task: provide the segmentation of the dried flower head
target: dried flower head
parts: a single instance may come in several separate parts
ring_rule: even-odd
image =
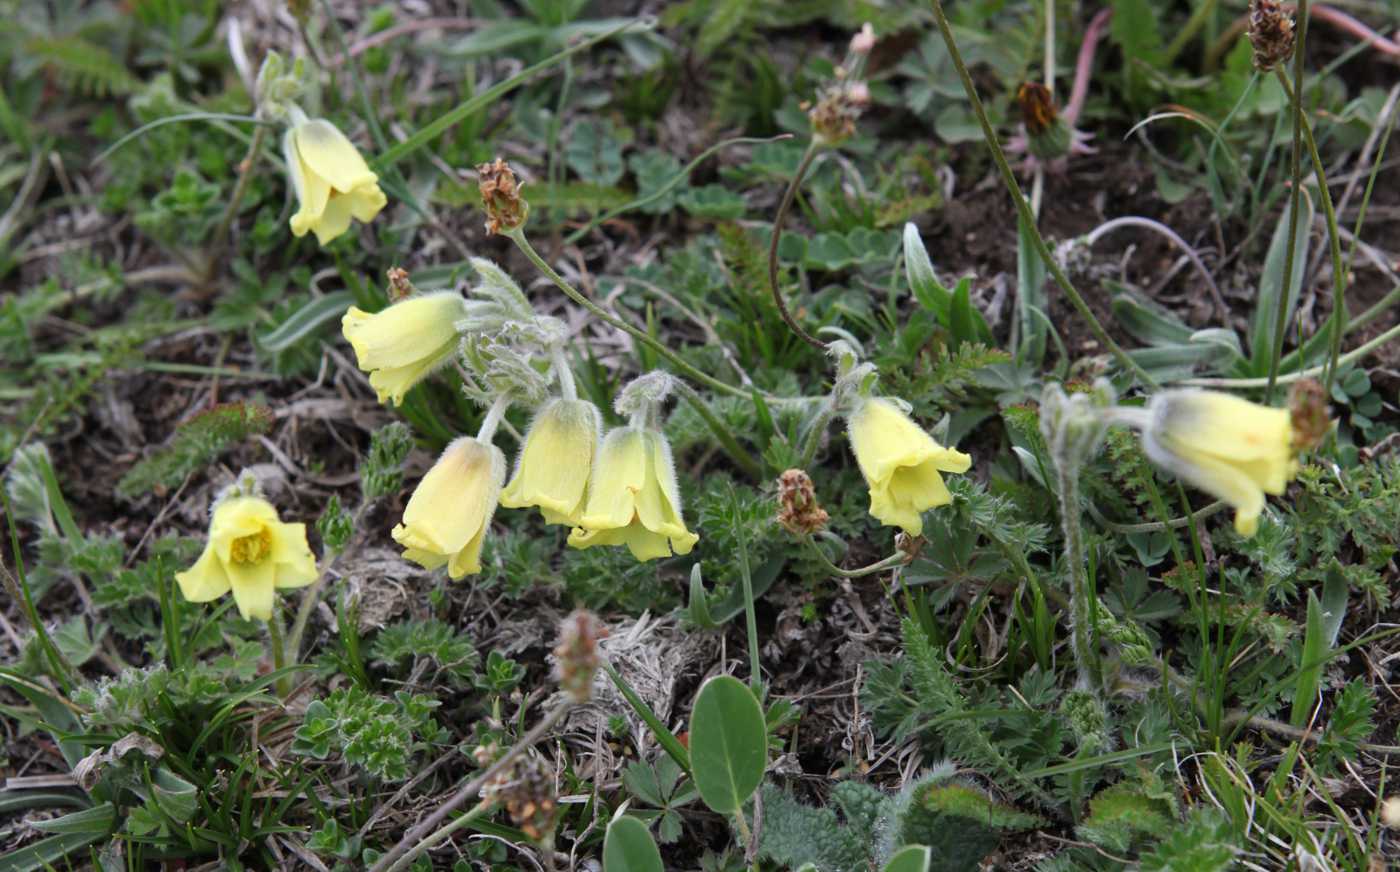
[[[1293,447],[1300,451],[1310,450],[1320,443],[1331,428],[1325,391],[1320,383],[1312,379],[1304,379],[1294,384],[1290,392],[1289,401],[1293,442]]]
[[[830,517],[820,505],[815,496],[813,483],[808,474],[800,469],[788,469],[778,478],[778,510],[776,519],[783,528],[796,535],[808,535],[824,529]]]
[[[1062,157],[1070,153],[1074,138],[1072,130],[1060,116],[1049,89],[1040,83],[1027,81],[1018,88],[1017,99],[1026,133],[1026,145],[1030,154],[1042,160],[1051,160]]]
[[[1294,23],[1277,0],[1252,0],[1250,6],[1248,35],[1254,50],[1254,64],[1258,69],[1266,71],[1284,62],[1292,56],[1295,44]]]
[[[815,105],[807,110],[814,138],[824,145],[836,145],[854,135],[856,122],[870,102],[870,93],[865,81],[845,78],[838,68],[838,81],[822,89]]]
[[[911,562],[919,556],[927,541],[922,535],[913,535],[902,531],[896,534],[895,541],[896,549],[906,555],[906,562]]]
[[[481,164],[477,167],[480,195],[488,216],[486,227],[488,233],[497,234],[516,229],[523,225],[528,213],[528,205],[521,195],[521,188],[513,172],[503,159],[497,158],[494,162]]]
[[[567,617],[561,627],[560,640],[553,653],[557,659],[556,674],[561,689],[577,703],[585,703],[591,698],[593,679],[601,663],[598,651],[598,642],[607,637],[608,631],[592,613],[578,609]]]
[[[387,270],[387,278],[389,286],[388,293],[389,300],[392,304],[415,294],[417,290],[411,281],[408,272],[400,267],[392,267]]]
[[[515,764],[513,775],[508,782],[498,788],[496,795],[503,802],[512,822],[533,841],[540,842],[555,829],[558,808],[554,780],[538,758],[531,756],[519,759]]]

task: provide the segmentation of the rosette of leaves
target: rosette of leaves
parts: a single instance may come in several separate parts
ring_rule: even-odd
[[[407,620],[387,626],[376,637],[371,647],[371,656],[375,661],[397,669],[406,661],[411,662],[419,658],[431,661],[439,675],[459,687],[474,684],[478,677],[479,655],[469,638],[441,620],[431,618],[423,620]]]
[[[303,724],[294,734],[293,751],[323,760],[336,755],[349,764],[363,769],[375,778],[389,782],[402,781],[408,776],[415,755],[429,744],[445,740],[447,733],[431,716],[431,712],[440,705],[440,701],[421,695],[397,692],[394,698],[372,695],[357,687],[336,690],[324,699],[308,704]]]

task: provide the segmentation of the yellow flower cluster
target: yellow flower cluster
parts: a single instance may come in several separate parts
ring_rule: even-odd
[[[292,233],[299,237],[310,231],[315,233],[319,244],[325,245],[348,230],[352,218],[369,223],[385,206],[388,200],[378,185],[378,178],[346,136],[326,119],[307,119],[295,124],[283,136],[283,153],[300,209],[289,219]]]

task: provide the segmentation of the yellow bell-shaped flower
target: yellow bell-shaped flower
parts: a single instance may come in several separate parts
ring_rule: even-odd
[[[586,506],[577,526],[569,535],[568,544],[577,548],[625,544],[638,560],[689,554],[699,537],[685,528],[670,447],[663,434],[655,430],[627,426],[614,429],[604,439],[589,484]]]
[[[300,237],[311,231],[315,233],[320,244],[325,245],[348,230],[352,218],[368,223],[384,208],[388,200],[377,183],[378,178],[352,143],[335,125],[325,119],[310,119],[294,124],[283,137],[284,156],[300,207],[289,221],[294,236]]]
[[[546,523],[578,525],[583,513],[586,490],[601,429],[601,416],[596,406],[585,400],[555,399],[544,406],[536,415],[526,435],[513,476],[501,495],[500,504],[508,508],[539,507]]]
[[[191,568],[174,576],[184,597],[191,602],[210,602],[231,591],[240,613],[245,619],[270,620],[272,613],[275,589],[298,588],[311,584],[319,576],[316,563],[307,542],[305,524],[280,522],[276,509],[264,499],[253,496],[230,496],[217,503],[212,514],[207,543],[202,555]]]
[[[428,569],[436,569],[445,565],[453,580],[481,571],[480,556],[484,539],[495,511],[505,475],[506,461],[499,448],[471,437],[460,437],[448,445],[439,459],[419,483],[405,508],[402,523],[393,527],[392,536],[404,549],[404,557]]]
[[[381,403],[391,399],[395,405],[401,404],[407,391],[455,354],[459,338],[456,323],[465,313],[465,301],[453,291],[409,297],[373,315],[352,306],[342,318],[342,332],[355,351],[359,367],[370,374],[370,381]]]
[[[860,401],[860,405],[848,417],[848,435],[859,467],[870,491],[870,514],[885,525],[899,526],[913,536],[922,533],[922,511],[950,503],[951,496],[939,472],[964,473],[971,467],[971,456],[953,449],[941,446],[892,402],[884,398],[869,397]]]
[[[1297,469],[1290,412],[1286,409],[1266,407],[1225,393],[1191,390],[1170,390],[1154,395],[1147,409],[1151,421],[1143,430],[1142,446],[1150,459],[1192,485],[1230,504],[1236,509],[1235,530],[1242,536],[1254,536],[1267,494],[1281,495]]]

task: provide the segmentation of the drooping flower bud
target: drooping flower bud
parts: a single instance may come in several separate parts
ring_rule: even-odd
[[[455,580],[481,571],[480,556],[485,537],[494,514],[505,475],[505,458],[499,448],[471,437],[460,437],[448,445],[439,459],[418,485],[405,508],[402,523],[393,527],[392,536],[404,549],[404,557],[428,569],[435,569],[446,565],[450,577]]]
[[[392,400],[395,405],[401,404],[407,392],[439,366],[450,360],[458,345],[457,323],[465,311],[465,301],[454,292],[441,292],[407,298],[372,315],[352,306],[342,318],[342,332],[354,349],[359,367],[370,374],[370,382],[381,402]]]
[[[881,397],[864,397],[848,417],[848,433],[853,451],[870,491],[870,514],[883,524],[900,527],[912,535],[922,535],[922,511],[950,503],[952,498],[939,472],[964,473],[971,467],[971,456],[953,449],[941,446],[889,399]]]
[[[567,539],[570,547],[585,548],[601,545],[627,545],[633,556],[640,560],[688,554],[700,538],[686,528],[681,512],[681,504],[669,442],[659,430],[631,425],[615,428],[605,437],[589,482],[587,503],[579,522]]]
[[[1236,507],[1235,530],[1246,538],[1255,534],[1265,502],[1265,494],[1281,495],[1296,470],[1294,435],[1289,410],[1259,405],[1225,393],[1186,389],[1164,391],[1154,396],[1147,407],[1149,419],[1142,433],[1142,446],[1151,460],[1196,487]]]
[[[347,231],[353,218],[367,224],[387,205],[387,198],[377,184],[378,178],[345,134],[326,119],[303,119],[289,128],[283,139],[284,156],[300,208],[289,220],[293,236],[301,237],[311,230],[323,246]]]
[[[1060,115],[1049,90],[1043,84],[1028,81],[1022,84],[1017,90],[1017,102],[1020,109],[1027,136],[1027,146],[1029,153],[1042,160],[1050,160],[1068,155],[1073,141],[1073,133]]]
[[[547,403],[536,415],[527,433],[518,458],[514,474],[501,495],[501,505],[510,508],[539,507],[546,523],[578,525],[584,507],[586,490],[602,426],[601,415],[596,406],[585,400],[556,399]]]

